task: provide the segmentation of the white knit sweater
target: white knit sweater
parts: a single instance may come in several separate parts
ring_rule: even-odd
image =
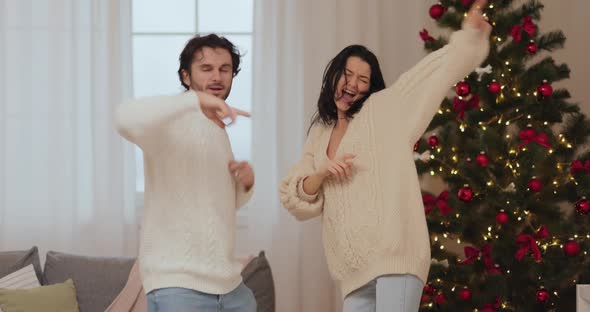
[[[213,294],[225,294],[236,288],[241,282],[241,265],[234,257],[236,209],[246,203],[253,191],[246,192],[235,182],[228,169],[228,165],[233,156],[226,132],[204,116],[201,111],[196,93],[189,91],[179,95],[146,98],[129,102],[120,106],[116,114],[118,129],[121,135],[141,148],[144,154],[145,184],[145,203],[141,234],[139,262],[145,292],[165,287],[181,287]]]
[[[333,179],[325,181],[317,196],[309,196],[302,189],[302,180],[316,170],[327,158],[326,153],[332,127],[314,124],[305,145],[303,158],[290,172],[280,185],[280,198],[285,208],[301,221],[322,215],[324,249],[329,269],[333,278],[340,284],[343,296],[384,274],[413,274],[426,282],[431,261],[429,238],[418,178],[412,156],[412,147],[424,132],[442,100],[452,85],[459,81],[483,61],[489,50],[488,38],[483,32],[468,27],[453,34],[448,45],[426,57],[410,70],[402,75],[394,85],[370,96],[359,113],[352,119],[336,153],[338,157],[348,153],[356,154],[351,181],[340,183]]]

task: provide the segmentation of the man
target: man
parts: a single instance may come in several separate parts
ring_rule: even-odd
[[[204,37],[197,36],[189,41],[180,55],[179,79],[187,91],[179,95],[146,98],[132,101],[121,106],[117,112],[117,123],[120,134],[143,149],[146,182],[145,189],[145,207],[140,244],[139,263],[144,289],[148,296],[148,312],[217,311],[255,312],[256,304],[253,294],[243,283],[240,274],[242,266],[234,257],[235,241],[235,215],[237,209],[248,201],[252,193],[254,182],[253,170],[248,163],[234,161],[224,121],[229,118],[233,123],[238,115],[249,117],[249,114],[229,106],[224,101],[230,93],[233,79],[239,72],[240,56],[235,46],[225,38],[212,34]]]

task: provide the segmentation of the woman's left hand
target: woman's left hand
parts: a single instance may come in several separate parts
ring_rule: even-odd
[[[477,29],[481,31],[485,31],[489,34],[491,31],[492,27],[489,23],[487,17],[483,16],[482,11],[483,7],[487,5],[487,0],[476,0],[472,5],[465,19],[464,23],[467,25]]]

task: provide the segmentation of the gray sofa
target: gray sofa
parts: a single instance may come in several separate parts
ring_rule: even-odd
[[[135,260],[134,258],[120,258],[90,257],[68,254],[52,251],[47,252],[44,268],[42,271],[37,247],[33,247],[29,250],[0,252],[0,278],[32,263],[38,278],[42,285],[50,285],[63,282],[71,277],[75,285],[80,312],[103,312],[121,291],[125,284],[132,266]],[[254,293],[258,306],[258,312],[275,312],[275,305],[274,284],[270,267],[264,253],[263,251],[247,265],[242,272],[244,282]]]

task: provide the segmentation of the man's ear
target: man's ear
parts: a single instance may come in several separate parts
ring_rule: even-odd
[[[190,78],[190,73],[188,72],[184,69],[182,69],[181,72],[182,80],[184,83],[185,84],[190,87],[191,83]]]

